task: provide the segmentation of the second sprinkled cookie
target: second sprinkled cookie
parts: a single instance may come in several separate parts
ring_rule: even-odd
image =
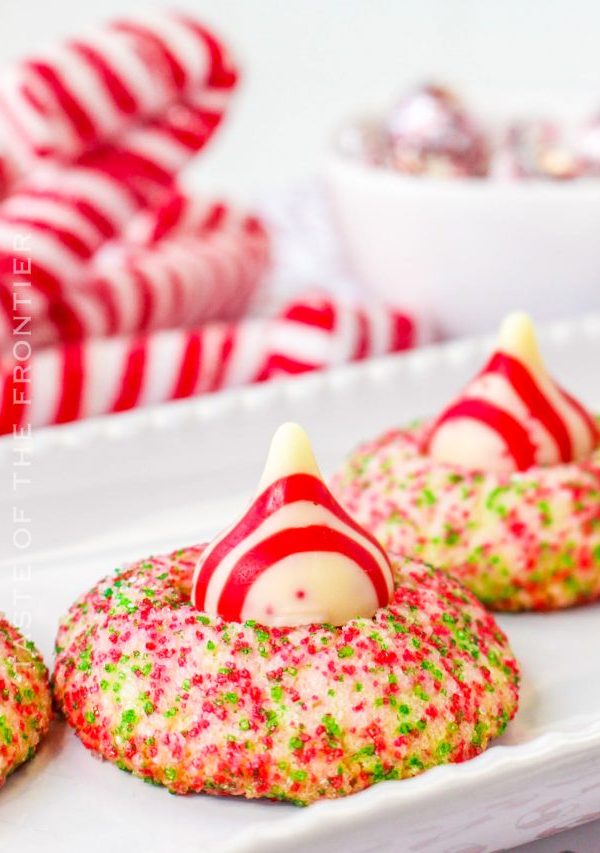
[[[545,368],[530,319],[522,314],[509,315],[501,329],[496,349],[480,373],[438,417],[415,426],[395,429],[357,448],[334,480],[333,491],[347,510],[391,551],[419,559],[452,573],[489,606],[499,610],[556,609],[600,598],[600,436],[597,419],[556,383]]]

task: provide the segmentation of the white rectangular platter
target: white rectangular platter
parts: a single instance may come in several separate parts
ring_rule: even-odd
[[[288,805],[197,796],[174,797],[92,758],[62,722],[56,721],[38,756],[10,779],[0,794],[0,849],[30,853],[157,851],[175,850],[179,853],[264,853],[412,851],[416,853],[482,853],[521,844],[600,815],[600,607],[592,606],[559,614],[500,617],[521,662],[524,675],[521,710],[503,738],[479,758],[461,765],[437,768],[409,781],[383,783],[353,797],[300,809]],[[383,429],[435,411],[479,367],[490,342],[482,340],[428,348],[410,354],[193,401],[37,432],[27,484],[12,489],[15,456],[10,438],[0,442],[0,608],[10,616],[28,612],[31,634],[50,663],[56,623],[75,596],[123,562],[208,538],[239,511],[255,486],[271,433],[280,422],[295,418],[309,430],[324,470],[329,474],[355,443]],[[541,336],[548,363],[563,385],[600,411],[600,315],[550,328]],[[30,519],[31,544],[20,550],[11,545],[15,507]]]

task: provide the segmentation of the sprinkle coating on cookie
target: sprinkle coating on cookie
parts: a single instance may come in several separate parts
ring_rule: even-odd
[[[38,745],[48,728],[51,716],[51,698],[46,667],[33,643],[25,638],[9,621],[0,616],[0,787],[11,772],[34,755]]]
[[[59,627],[54,683],[56,700],[86,747],[147,781],[165,785],[175,793],[199,792],[280,799],[302,804],[352,793],[382,780],[409,777],[438,764],[463,761],[481,752],[506,726],[518,707],[518,669],[505,637],[487,611],[453,579],[429,567],[401,559],[391,559],[396,587],[392,603],[369,619],[355,619],[340,627],[316,625],[287,629],[227,621],[196,611],[189,601],[192,576],[202,546],[143,561],[104,580],[74,603]]]
[[[420,452],[427,425],[402,430],[394,430],[357,448],[334,479],[332,490],[345,508],[389,550],[425,561],[453,574],[486,604],[496,610],[551,610],[595,600],[600,597],[600,450],[588,461],[531,468],[527,471],[507,474],[473,471],[437,461]]]

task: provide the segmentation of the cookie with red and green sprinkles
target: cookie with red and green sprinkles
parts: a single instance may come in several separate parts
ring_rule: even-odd
[[[51,697],[47,670],[39,653],[32,642],[23,637],[21,633],[0,615],[0,787],[11,772],[34,755],[39,743],[47,731],[51,717]]]
[[[422,450],[428,425],[390,431],[353,452],[333,481],[332,490],[344,507],[381,542],[384,548],[430,563],[453,574],[490,608],[505,611],[558,609],[600,598],[600,449],[584,461],[540,467],[509,473],[475,471],[433,459]]]
[[[139,563],[108,577],[74,603],[59,626],[53,687],[58,705],[86,748],[146,781],[163,785],[175,793],[197,792],[278,799],[300,804],[351,794],[380,781],[410,777],[436,765],[464,761],[483,751],[491,740],[502,733],[517,710],[519,671],[504,634],[481,604],[454,579],[430,567],[403,559],[392,559],[395,588],[390,606],[378,610],[372,619],[353,619],[340,627],[316,624],[288,629],[211,617],[190,605],[191,579],[203,547],[195,547]]]

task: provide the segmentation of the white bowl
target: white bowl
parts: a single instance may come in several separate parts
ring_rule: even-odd
[[[517,308],[529,311],[538,319],[560,318],[600,309],[600,180],[560,183],[539,181],[503,182],[492,179],[447,180],[404,176],[387,169],[370,166],[336,153],[331,157],[326,174],[335,216],[351,269],[367,287],[389,302],[425,314],[443,334],[458,335],[493,330],[504,314]]]

